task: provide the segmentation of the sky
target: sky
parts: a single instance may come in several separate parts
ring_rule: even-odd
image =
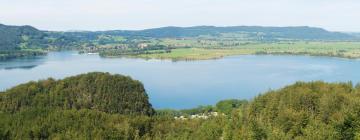
[[[307,26],[320,27],[332,31],[360,32],[360,0],[0,0],[0,23],[10,25],[30,25],[43,30],[61,31],[76,30],[89,30],[93,31],[98,30],[135,30],[168,26],[179,26],[183,27],[203,25],[224,26],[237,26],[244,25],[251,26],[255,25],[260,26]]]

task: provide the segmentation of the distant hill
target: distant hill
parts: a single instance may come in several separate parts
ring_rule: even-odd
[[[351,34],[353,36],[358,37],[356,38],[360,38],[360,33],[348,33]]]
[[[208,35],[206,34],[213,35],[217,35],[221,33],[234,33],[238,32],[257,33],[263,33],[265,37],[270,38],[284,38],[295,39],[318,40],[334,40],[353,39],[353,36],[347,34],[335,32],[330,32],[320,28],[306,27],[272,27],[250,26],[241,26],[225,27],[203,26],[199,26],[195,27],[182,28],[178,27],[168,27],[153,29],[144,30],[140,33],[150,36],[163,37],[182,37],[191,36]]]
[[[344,33],[336,32],[332,32],[325,30],[321,28],[317,28],[304,26],[294,27],[272,27],[250,26],[234,26],[226,27],[204,26],[195,26],[193,27],[166,27],[150,29],[136,31],[124,30],[103,31],[95,32],[75,32],[67,33],[76,36],[85,36],[89,37],[94,36],[101,34],[111,35],[126,36],[133,36],[148,37],[161,38],[172,37],[170,38],[185,37],[196,37],[201,35],[205,35],[218,36],[223,33],[240,33],[257,34],[261,34],[266,39],[286,39],[309,40],[353,40],[358,38],[356,36]]]
[[[121,75],[111,75],[108,73],[95,72],[71,77],[60,80],[49,79],[37,82],[31,82],[17,86],[0,94],[0,111],[12,113],[31,109],[59,109],[63,110],[70,109],[88,109],[100,111],[108,113],[112,113],[128,115],[151,115],[155,112],[148,100],[148,97],[143,86],[140,82]]]
[[[35,28],[31,26],[25,25],[27,26],[11,26],[0,24],[0,51],[8,50],[13,51],[13,50],[30,49],[46,49],[52,47],[59,49],[65,48],[71,46],[69,47],[74,47],[77,40],[67,37],[60,33],[54,32],[42,31]]]
[[[130,38],[144,37],[157,38],[172,38],[195,37],[203,35],[220,36],[225,33],[246,34],[250,36],[256,36],[262,40],[280,40],[284,39],[299,40],[320,40],[329,41],[340,40],[338,41],[356,40],[360,39],[359,34],[351,34],[336,32],[332,32],[319,28],[303,26],[297,27],[272,27],[250,26],[235,26],[225,27],[205,26],[183,27],[166,27],[149,29],[134,31],[136,30],[121,30],[99,31],[92,32],[86,31],[64,32],[41,31],[31,26],[11,26],[0,24],[0,50],[13,50],[39,48],[47,48],[51,47],[59,49],[69,48],[73,48],[81,42],[88,42],[97,39],[99,35],[105,35],[122,36]]]
[[[25,45],[32,47],[32,46],[36,46],[38,47],[43,45],[43,43],[42,42],[46,34],[43,32],[33,27],[29,26],[9,26],[1,24],[0,25],[0,49],[5,50],[9,50],[20,49],[21,45],[21,43],[28,43]]]

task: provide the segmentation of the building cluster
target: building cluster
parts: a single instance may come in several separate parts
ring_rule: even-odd
[[[183,116],[174,117],[174,119],[179,120],[195,119],[207,119],[211,117],[216,117],[220,115],[224,115],[225,114],[220,114],[217,112],[211,112],[207,113],[204,113],[192,115],[186,116],[181,115]]]

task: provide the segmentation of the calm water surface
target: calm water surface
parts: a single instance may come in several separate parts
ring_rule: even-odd
[[[359,82],[360,78],[360,61],[346,59],[323,57],[297,56],[248,55],[229,57],[216,60],[190,61],[173,62],[168,60],[150,60],[118,58],[102,58],[97,55],[80,55],[75,52],[52,52],[47,56],[31,59],[20,59],[3,62],[0,62],[0,90],[5,90],[20,83],[53,77],[58,79],[82,73],[95,71],[106,72],[128,75],[135,79],[142,81],[149,95],[151,102],[155,108],[172,108],[177,109],[194,107],[201,105],[213,104],[220,100],[232,98],[243,99],[251,99],[257,95],[265,92],[270,89],[276,89],[298,81],[305,81],[322,80],[330,82],[344,82],[351,81],[355,83]]]

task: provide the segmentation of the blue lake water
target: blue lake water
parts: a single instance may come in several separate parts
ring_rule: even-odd
[[[330,82],[344,82],[351,81],[356,84],[360,79],[360,60],[355,60],[325,57],[297,56],[248,55],[228,57],[221,59],[213,60],[191,61],[182,61],[174,62],[167,60],[151,60],[119,58],[102,58],[97,55],[80,55],[72,51],[66,52],[50,52],[47,56],[30,59],[19,59],[0,62],[0,90],[3,91],[15,85],[33,80],[45,79],[49,77],[53,77],[58,79],[82,73],[97,71],[121,74],[130,76],[135,79],[142,81],[150,98],[150,101],[155,108],[169,108],[178,109],[195,107],[201,105],[215,104],[219,100],[232,98],[239,99],[251,99],[257,95],[265,92],[271,89],[276,89],[293,83],[297,81],[307,81],[322,80]]]

